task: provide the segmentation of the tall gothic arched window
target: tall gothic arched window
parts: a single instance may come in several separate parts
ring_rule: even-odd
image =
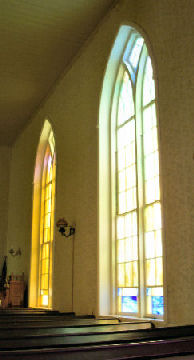
[[[111,52],[103,82],[99,115],[99,304],[99,314],[117,314],[141,317],[164,318],[163,242],[162,207],[160,187],[161,179],[160,173],[159,158],[157,107],[152,62],[145,40],[133,27],[123,25],[120,29]]]
[[[162,232],[159,163],[158,130],[155,94],[155,82],[153,78],[152,62],[143,38],[135,31],[131,31],[120,65],[116,85],[120,89],[117,93],[116,126],[115,130],[116,142],[116,277],[117,299],[117,312],[148,316],[163,317],[163,265]]]
[[[52,131],[49,136],[48,143],[45,151],[43,168],[41,190],[41,208],[40,231],[40,251],[39,258],[40,256],[39,265],[39,305],[47,307],[49,304],[49,297],[51,297],[52,291],[52,244],[53,240],[54,218],[55,187],[55,170],[56,166],[55,161],[55,143]]]
[[[56,165],[55,141],[52,129],[50,123],[46,119],[41,135],[37,153],[36,160],[34,179],[33,213],[32,224],[32,240],[31,263],[30,286],[30,306],[37,307],[52,308],[52,280],[53,258],[54,219],[55,201],[55,187]]]

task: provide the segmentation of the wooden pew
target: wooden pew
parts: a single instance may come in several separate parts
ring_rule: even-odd
[[[63,334],[54,335],[50,334],[46,335],[41,334],[41,333],[36,336],[32,336],[27,334],[18,338],[14,338],[11,333],[7,334],[7,338],[0,338],[0,350],[8,350],[10,349],[15,350],[19,349],[52,348],[83,346],[119,344],[139,342],[164,340],[173,339],[184,339],[186,338],[193,342],[194,346],[194,326],[181,326],[183,327],[164,328],[150,329],[118,331],[114,332],[113,331],[101,332],[100,329],[94,333],[90,327],[90,332],[85,333],[81,333],[79,328],[77,332],[71,332]]]
[[[128,322],[117,324],[94,324],[86,325],[82,323],[78,323],[70,324],[66,323],[65,328],[64,326],[60,327],[51,327],[17,328],[8,328],[0,329],[0,339],[4,339],[11,338],[15,339],[20,338],[33,338],[33,337],[37,338],[43,336],[52,336],[73,335],[89,334],[106,333],[123,333],[129,331],[140,329],[144,329],[151,328],[151,324],[147,322],[143,322],[132,323]]]
[[[184,356],[187,354],[194,354],[194,326],[187,326],[168,328],[159,328],[155,329],[151,328],[151,323],[147,321],[128,323],[130,322],[119,323],[118,318],[96,319],[90,317],[84,318],[79,318],[72,314],[49,313],[37,310],[23,311],[14,310],[6,313],[0,314],[0,359],[33,359],[42,360],[53,359],[57,360],[70,359],[68,360],[87,359],[136,359],[144,357],[151,358],[166,355],[164,356],[180,353]],[[150,327],[147,329],[142,329],[142,327]]]
[[[4,351],[0,350],[0,358],[12,360],[20,359],[21,360],[82,360],[102,360],[113,359],[117,360],[132,359],[155,359],[163,356],[168,357],[170,356],[169,360],[172,360],[171,355],[180,355],[180,360],[186,359],[185,356],[190,354],[194,354],[194,336],[183,337],[169,339],[157,340],[148,339],[143,341],[136,341],[124,343],[120,342],[116,343],[106,344],[102,343],[98,345],[92,345],[84,346],[79,343],[75,346],[54,348],[26,349],[23,350],[19,349],[14,351],[6,350]]]

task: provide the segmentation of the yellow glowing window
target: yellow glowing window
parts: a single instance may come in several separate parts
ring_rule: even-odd
[[[56,168],[55,161],[54,138],[51,132],[49,139],[46,149],[44,158],[42,179],[41,190],[41,210],[40,233],[40,240],[39,275],[39,306],[45,307],[49,307],[51,294],[52,290],[52,248],[53,236],[54,214],[55,192],[55,178]]]
[[[153,72],[152,65],[145,42],[139,34],[132,31],[120,67],[118,80],[120,88],[118,99],[116,133],[116,261],[117,312],[139,316],[145,316],[162,317],[164,312],[163,301],[163,260],[162,237],[162,211],[160,193],[159,155],[158,138],[158,132],[155,93],[155,82],[153,78]]]

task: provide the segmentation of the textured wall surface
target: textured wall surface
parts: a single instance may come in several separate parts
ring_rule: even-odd
[[[55,308],[66,311],[74,310],[78,313],[88,314],[96,311],[97,289],[97,182],[98,175],[97,129],[100,93],[105,69],[112,45],[121,24],[136,25],[149,40],[156,70],[159,105],[160,144],[161,152],[164,216],[165,242],[165,252],[168,316],[168,323],[194,323],[194,296],[193,285],[194,271],[193,258],[194,252],[192,227],[193,203],[194,191],[192,182],[194,177],[192,151],[194,109],[193,104],[194,95],[193,78],[193,26],[194,2],[189,0],[130,0],[120,2],[98,28],[58,83],[23,133],[19,136],[13,148],[11,176],[9,220],[9,245],[17,242],[22,249],[23,256],[18,264],[11,264],[10,269],[18,267],[18,271],[24,270],[27,274],[29,270],[31,231],[32,185],[36,149],[44,119],[48,116],[53,127],[56,139],[57,159],[56,218],[63,217],[76,225],[76,231],[73,257],[73,246],[72,239],[64,239],[56,232],[55,237],[55,262],[53,295]]]
[[[0,271],[1,271],[3,264],[4,256],[8,255],[7,250],[7,234],[8,220],[7,222],[8,214],[8,203],[9,187],[10,167],[11,149],[7,146],[2,146],[4,147],[0,147],[0,199],[0,230],[1,228],[0,235]]]
[[[1,272],[3,264],[4,256],[8,255],[7,254],[7,241],[8,211],[8,202],[9,188],[10,166],[11,149],[9,147],[5,146],[4,147],[0,147],[0,197],[0,272]]]

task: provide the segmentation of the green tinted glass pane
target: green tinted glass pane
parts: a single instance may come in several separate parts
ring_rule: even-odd
[[[146,283],[148,286],[152,286],[155,285],[156,280],[155,279],[155,260],[153,259],[149,260],[146,260]]]

